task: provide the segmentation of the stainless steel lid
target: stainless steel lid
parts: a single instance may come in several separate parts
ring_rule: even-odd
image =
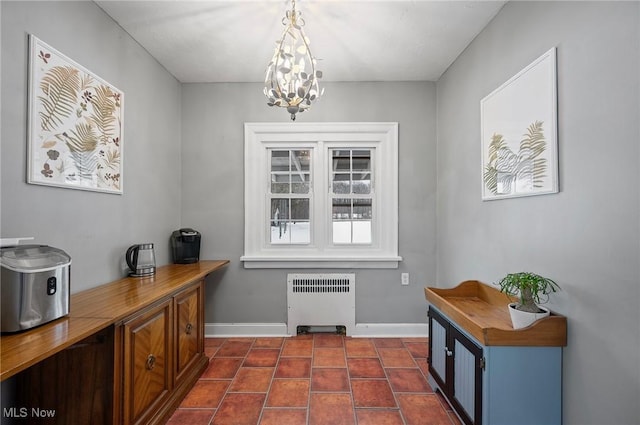
[[[71,257],[63,250],[45,245],[21,245],[16,246],[0,248],[0,264],[1,266],[14,271],[26,273],[32,273],[51,270],[63,266],[71,264]]]

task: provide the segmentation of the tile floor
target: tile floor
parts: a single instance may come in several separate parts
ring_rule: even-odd
[[[432,390],[426,380],[427,338],[353,338],[327,333],[319,333],[286,338],[206,338],[205,350],[210,359],[210,365],[167,423],[171,425],[355,425],[423,425],[436,424],[457,425],[461,423],[440,395]]]

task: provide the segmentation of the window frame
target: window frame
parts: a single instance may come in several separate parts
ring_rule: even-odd
[[[397,268],[402,258],[398,254],[398,123],[245,123],[244,169],[244,209],[245,221],[244,254],[241,258],[245,268]],[[311,150],[311,232],[309,245],[270,244],[269,212],[267,206],[269,194],[269,156],[272,149]],[[371,178],[376,186],[372,201],[376,206],[372,212],[372,244],[332,244],[332,210],[330,188],[331,149],[348,149],[371,149]]]

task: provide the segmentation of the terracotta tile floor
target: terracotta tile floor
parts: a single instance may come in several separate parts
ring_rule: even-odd
[[[205,351],[211,360],[208,368],[167,423],[171,425],[357,425],[459,425],[459,421],[446,402],[430,388],[426,380],[428,343],[426,338],[352,338],[331,334],[320,333],[287,338],[206,338]]]

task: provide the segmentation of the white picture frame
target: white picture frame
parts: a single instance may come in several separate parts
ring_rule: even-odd
[[[29,89],[27,183],[118,194],[123,194],[123,143],[124,93],[115,87],[31,34],[29,38]]]
[[[482,161],[481,177],[482,187],[482,200],[494,200],[507,198],[558,193],[557,122],[557,98],[556,47],[545,53],[488,95],[481,100],[481,127]]]

